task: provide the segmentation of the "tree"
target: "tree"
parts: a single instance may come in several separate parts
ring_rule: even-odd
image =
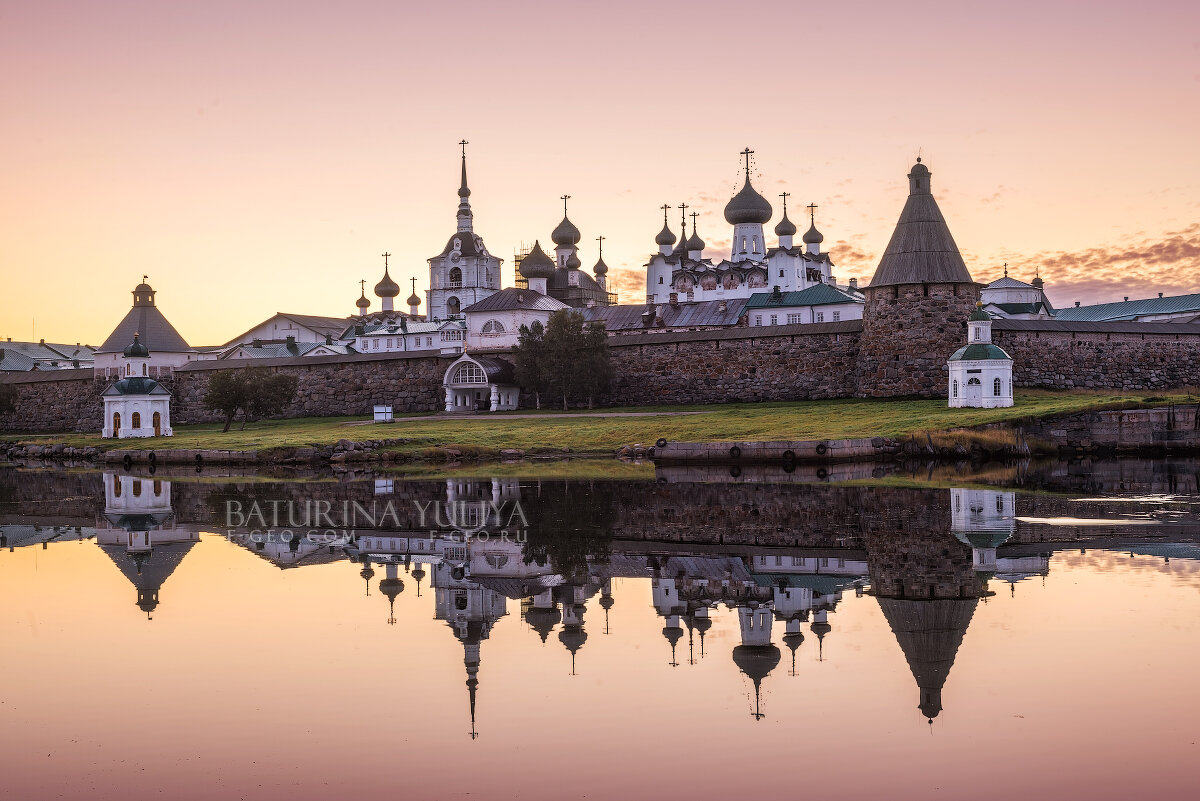
[[[15,387],[10,384],[0,384],[0,414],[15,412],[17,392]]]
[[[248,405],[250,388],[246,369],[227,369],[217,371],[211,374],[203,401],[205,408],[222,414],[225,418],[223,432],[227,432],[237,413]]]
[[[534,394],[536,408],[541,410],[541,395],[550,391],[549,374],[546,361],[545,329],[540,321],[535,321],[530,325],[521,325],[518,332],[518,343],[514,350],[514,371],[515,379],[521,388]]]
[[[545,360],[551,384],[563,400],[563,410],[569,409],[570,400],[581,397],[586,398],[590,407],[594,406],[595,397],[609,388],[612,375],[606,331],[602,325],[588,324],[578,311],[565,309],[554,312],[549,319],[544,338]]]
[[[247,371],[247,382],[248,386],[247,403],[244,412],[242,430],[251,417],[260,418],[281,414],[286,406],[295,398],[298,382],[297,376],[267,370],[263,368],[252,368]]]

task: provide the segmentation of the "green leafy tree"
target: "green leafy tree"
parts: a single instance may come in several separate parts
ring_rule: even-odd
[[[518,332],[518,343],[514,350],[514,372],[516,381],[521,388],[533,394],[536,408],[541,410],[541,396],[550,390],[546,356],[545,329],[540,321],[534,321],[530,326],[522,325]]]
[[[593,407],[597,396],[608,390],[611,383],[612,372],[606,331],[602,325],[588,324],[578,311],[564,309],[554,312],[549,319],[544,338],[544,360],[552,388],[562,398],[564,410],[568,409],[572,400],[582,398],[587,400],[589,407]]]
[[[246,369],[228,369],[216,371],[210,375],[207,389],[202,402],[206,409],[222,414],[225,419],[223,432],[227,432],[238,412],[246,408],[250,398],[250,387]]]
[[[295,397],[299,380],[293,375],[271,371],[261,368],[250,368],[246,377],[248,387],[247,402],[244,411],[242,430],[250,418],[262,418],[280,414]]]
[[[607,332],[602,323],[593,323],[584,327],[581,350],[579,354],[580,388],[587,401],[589,409],[594,408],[596,397],[610,391],[613,374]]]
[[[15,411],[17,394],[16,389],[13,385],[7,384],[0,384],[0,414],[10,413]]]

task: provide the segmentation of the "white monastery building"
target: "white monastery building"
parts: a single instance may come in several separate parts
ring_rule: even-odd
[[[954,352],[948,360],[949,382],[949,407],[999,408],[1013,406],[1012,372],[1013,364],[1011,356],[991,341],[991,316],[982,309],[982,300],[968,318],[968,344]]]

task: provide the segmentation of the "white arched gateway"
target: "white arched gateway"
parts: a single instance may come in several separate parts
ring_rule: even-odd
[[[482,411],[500,411],[517,409],[519,401],[519,389],[515,382],[513,367],[508,361],[492,356],[473,356],[465,354],[450,365],[446,372],[443,383],[445,391],[445,411],[453,413],[472,413]]]

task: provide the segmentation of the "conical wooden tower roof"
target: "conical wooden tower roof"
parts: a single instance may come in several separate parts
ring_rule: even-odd
[[[973,279],[968,270],[930,189],[930,170],[918,160],[909,173],[910,193],[893,234],[871,282],[871,287],[906,284],[937,283],[972,283]]]

